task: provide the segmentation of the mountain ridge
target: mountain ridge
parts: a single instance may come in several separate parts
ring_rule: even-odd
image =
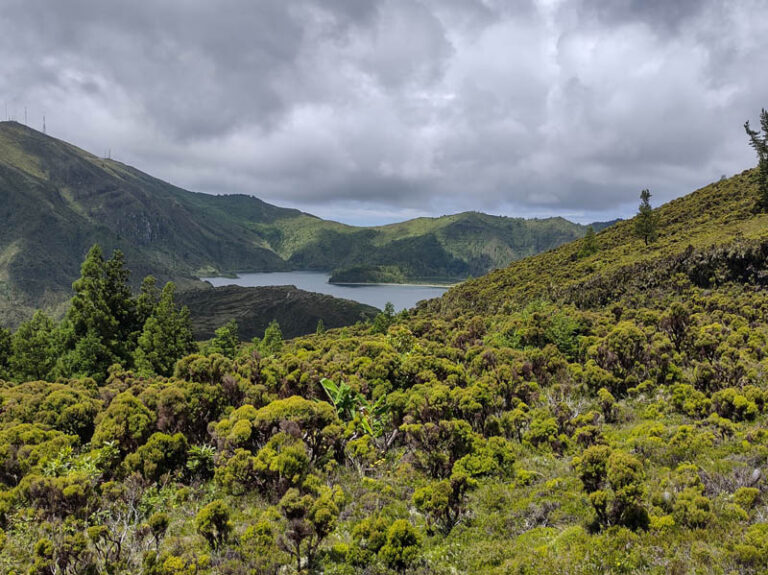
[[[301,270],[323,270],[355,275],[357,280],[456,282],[583,236],[587,227],[559,218],[527,220],[471,212],[365,228],[324,220],[300,210],[278,207],[246,194],[214,195],[184,190],[118,161],[99,157],[74,145],[46,135],[16,122],[0,122],[0,213],[6,224],[0,232],[0,322],[16,326],[39,306],[60,315],[69,296],[71,282],[78,277],[80,263],[91,245],[98,242],[107,254],[116,249],[123,251],[135,285],[144,275],[153,274],[161,281],[175,280],[182,290],[199,286],[198,277],[246,272]]]

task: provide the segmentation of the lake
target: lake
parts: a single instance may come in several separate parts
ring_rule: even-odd
[[[209,282],[215,287],[230,285],[236,285],[248,287],[293,285],[302,290],[331,295],[335,297],[352,300],[382,309],[387,302],[391,302],[397,311],[414,307],[418,301],[441,296],[448,288],[441,287],[400,284],[374,284],[340,285],[327,283],[331,274],[323,272],[301,271],[290,272],[244,273],[234,278],[215,277],[201,279]]]

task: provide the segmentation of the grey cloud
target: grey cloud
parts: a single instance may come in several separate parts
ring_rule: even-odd
[[[187,188],[214,193],[247,192],[282,205],[333,213],[379,221],[372,214],[428,215],[470,209],[515,215],[627,216],[634,209],[639,189],[650,187],[658,203],[755,163],[740,126],[768,103],[768,19],[759,1],[582,0],[578,2],[475,0],[270,0],[94,2],[90,0],[7,0],[0,15],[0,93],[16,112],[29,105],[36,126],[45,111],[51,133],[99,153],[110,147],[115,157]]]
[[[697,17],[713,0],[582,0],[579,4],[580,11],[583,15],[595,17],[608,24],[643,22],[667,32],[678,29]]]

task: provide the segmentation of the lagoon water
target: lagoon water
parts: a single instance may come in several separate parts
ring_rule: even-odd
[[[243,273],[234,278],[215,277],[202,279],[209,282],[215,287],[230,285],[236,285],[248,287],[290,285],[306,291],[321,293],[352,300],[382,309],[387,302],[391,302],[397,311],[414,307],[418,301],[441,296],[448,288],[444,287],[397,284],[372,284],[340,285],[327,283],[330,275],[324,272],[294,271],[293,272]]]

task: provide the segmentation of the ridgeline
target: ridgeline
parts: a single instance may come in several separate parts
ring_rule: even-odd
[[[0,122],[0,214],[4,224],[0,230],[0,324],[16,326],[40,306],[60,316],[68,299],[72,282],[78,277],[80,263],[91,246],[99,243],[106,254],[120,248],[132,273],[134,287],[149,273],[161,281],[174,280],[181,290],[198,286],[197,277],[245,272],[297,270],[333,271],[339,281],[456,282],[506,265],[511,261],[550,249],[584,235],[586,227],[558,218],[535,220],[500,217],[471,212],[437,218],[423,218],[381,227],[363,228],[327,221],[299,211],[273,206],[249,195],[213,195],[189,192],[152,177],[115,160],[101,158],[15,122]]]

